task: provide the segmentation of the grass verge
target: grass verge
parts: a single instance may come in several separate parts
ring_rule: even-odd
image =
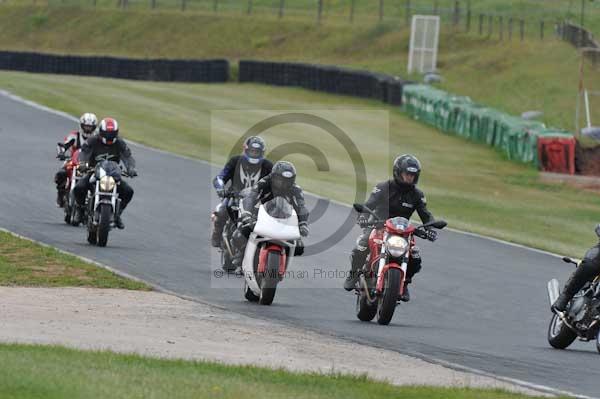
[[[580,256],[595,239],[593,227],[600,218],[600,198],[596,193],[575,189],[561,185],[540,183],[537,171],[530,167],[508,161],[499,153],[489,147],[444,134],[407,118],[398,108],[386,106],[378,102],[316,93],[303,90],[244,84],[211,85],[159,83],[10,72],[0,72],[0,87],[37,102],[76,115],[91,109],[101,115],[112,115],[119,119],[125,137],[145,144],[181,154],[223,163],[233,143],[249,126],[248,115],[234,112],[224,116],[214,128],[214,140],[210,140],[210,110],[343,110],[337,120],[360,150],[369,171],[368,185],[388,177],[391,155],[410,152],[417,155],[425,168],[419,185],[427,192],[430,208],[435,216],[446,218],[453,227],[572,256]],[[307,190],[348,203],[354,200],[354,177],[350,172],[353,166],[338,144],[326,140],[320,131],[296,123],[266,131],[265,136],[271,149],[286,142],[295,141],[317,144],[330,161],[331,172],[319,172],[311,160],[303,156],[290,157],[298,165],[300,183]],[[386,133],[377,114],[365,115],[355,112],[360,110],[384,110],[389,112],[390,136]],[[81,100],[82,93],[95,93],[85,97],[85,106]],[[56,132],[58,138],[65,132]]]
[[[365,377],[356,377],[337,375],[303,374],[245,366],[227,366],[213,363],[154,359],[133,355],[122,355],[109,352],[87,352],[49,346],[9,345],[0,345],[0,397],[25,399],[34,398],[148,398],[240,398],[245,397],[315,399],[359,398],[450,399],[522,399],[530,397],[497,390],[487,390],[458,388],[400,387],[372,381]]]
[[[29,50],[73,54],[98,54],[136,57],[203,58],[223,57],[233,60],[248,58],[300,61],[351,66],[405,76],[408,53],[409,33],[404,24],[397,21],[380,24],[324,24],[316,27],[313,20],[278,19],[261,16],[244,16],[237,12],[205,13],[185,13],[160,9],[153,11],[133,8],[127,11],[71,7],[43,7],[2,5],[0,9],[0,50]],[[440,87],[457,94],[469,96],[478,102],[517,115],[528,110],[544,111],[543,119],[548,125],[574,130],[576,95],[578,86],[579,60],[576,50],[569,44],[559,41],[549,31],[544,41],[530,37],[521,43],[515,34],[512,40],[499,41],[497,28],[491,37],[476,35],[477,26],[474,20],[470,35],[462,32],[462,27],[455,28],[444,26],[440,41],[438,67],[444,79]],[[503,3],[503,11],[525,7],[526,3],[533,4],[538,13],[551,8],[550,2],[496,1],[485,1],[490,8]],[[591,88],[600,89],[600,74],[589,69],[585,83]],[[600,108],[595,106],[599,99],[595,96],[592,100],[593,120],[600,120]],[[484,1],[477,1],[472,4],[477,7]]]
[[[9,233],[0,231],[0,286],[22,286],[55,287],[72,286],[102,288],[115,288],[135,290],[148,290],[151,288],[144,284],[120,277],[109,271],[94,265],[84,262],[76,257],[64,254],[52,248],[43,246],[24,239],[19,238]]]

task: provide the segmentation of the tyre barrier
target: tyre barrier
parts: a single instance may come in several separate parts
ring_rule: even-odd
[[[456,96],[441,90],[425,85],[412,84],[405,87],[403,93],[403,108],[412,118],[433,126],[446,133],[460,136],[472,141],[483,143],[496,148],[505,154],[508,159],[536,165],[546,171],[575,174],[575,140],[570,133],[560,130],[546,127],[543,123],[512,116],[491,108],[485,107],[473,102],[468,97]]]
[[[239,81],[259,83],[281,86],[290,86],[331,93],[379,100],[392,105],[402,105],[403,86],[411,83],[394,76],[366,71],[344,68],[333,66],[299,63],[240,60],[239,65]]]
[[[229,78],[229,62],[223,59],[207,60],[179,60],[157,59],[134,59],[113,57],[83,56],[71,56],[26,52],[16,52],[0,51],[0,69],[39,73],[64,74],[103,77],[138,80],[181,82],[226,82]]]

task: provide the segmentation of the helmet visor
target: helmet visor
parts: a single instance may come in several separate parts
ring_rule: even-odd
[[[96,128],[96,126],[95,125],[81,124],[81,129],[84,134],[89,135],[93,133]]]
[[[272,191],[274,196],[286,196],[290,191],[295,181],[295,177],[293,173],[286,171],[281,175],[274,175],[272,178]]]

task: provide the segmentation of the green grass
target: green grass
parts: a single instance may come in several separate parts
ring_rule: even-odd
[[[595,239],[593,228],[600,218],[600,198],[596,193],[574,189],[566,186],[539,183],[537,171],[528,166],[507,161],[501,154],[484,145],[475,144],[454,136],[449,136],[409,119],[397,107],[388,107],[378,102],[323,94],[301,90],[245,84],[227,84],[221,85],[160,83],[8,72],[0,72],[0,87],[30,99],[75,115],[91,109],[101,115],[113,115],[119,119],[126,138],[163,149],[198,158],[223,163],[236,139],[250,126],[251,116],[236,113],[222,114],[214,126],[215,138],[211,143],[210,110],[386,110],[390,117],[390,136],[381,128],[385,121],[375,114],[365,116],[351,111],[343,113],[337,120],[360,149],[368,167],[370,185],[388,176],[391,154],[414,153],[421,159],[424,169],[420,184],[428,196],[429,206],[435,216],[449,220],[450,226],[568,255],[579,256]],[[348,203],[354,200],[352,166],[338,145],[315,129],[293,124],[267,131],[265,135],[270,149],[291,140],[316,144],[328,157],[332,168],[330,173],[318,172],[308,158],[300,156],[290,157],[298,166],[300,184],[307,190]],[[81,100],[81,93],[95,93],[85,96],[85,104]]]
[[[109,352],[87,352],[48,346],[10,345],[0,345],[0,397],[8,399],[59,398],[167,398],[171,399],[188,398],[239,398],[258,397],[262,398],[327,399],[349,398],[458,399],[520,399],[530,397],[498,390],[487,390],[462,388],[400,387],[373,381],[365,377],[344,376],[336,374],[304,374],[244,366],[227,366],[213,363],[154,359],[131,355],[122,355]]]
[[[120,277],[104,269],[82,261],[73,256],[63,254],[52,248],[43,246],[24,239],[19,238],[11,234],[0,231],[0,286],[20,286],[53,287],[74,286],[104,288],[116,288],[136,290],[150,290],[147,285]],[[0,387],[0,397],[2,392]]]
[[[351,66],[406,76],[409,33],[403,23],[392,21],[382,24],[327,24],[317,27],[313,21],[294,18],[279,20],[262,16],[248,17],[231,11],[219,14],[170,11],[145,11],[64,7],[5,6],[0,6],[0,50],[29,50],[75,54],[98,54],[139,57],[198,58],[224,57],[234,61],[245,58],[303,61]],[[480,37],[476,33],[466,34],[445,25],[440,42],[439,68],[444,78],[441,88],[462,95],[466,95],[481,103],[518,115],[527,110],[540,110],[544,112],[543,121],[549,125],[573,130],[579,67],[577,51],[568,44],[557,40],[548,31],[544,42],[529,36],[526,41],[499,41],[496,33],[490,38]],[[539,7],[540,1],[510,2],[514,9],[535,3],[542,15],[555,1],[544,1],[544,8]],[[600,89],[600,74],[587,68],[587,83],[591,88]],[[600,122],[600,101],[597,96],[592,103],[593,119]],[[158,5],[168,6],[167,0],[158,0]],[[496,0],[494,4],[499,8],[506,2]],[[474,7],[484,4],[482,0],[472,2]],[[332,0],[331,7],[343,4]],[[600,7],[600,2],[594,2],[593,7]]]

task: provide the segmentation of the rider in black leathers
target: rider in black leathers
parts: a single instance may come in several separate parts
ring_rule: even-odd
[[[242,204],[238,227],[232,238],[235,253],[232,262],[235,267],[238,274],[241,270],[241,266],[247,241],[253,227],[256,218],[257,206],[260,203],[265,203],[276,197],[280,196],[286,198],[294,208],[298,218],[300,234],[305,238],[309,232],[308,222],[309,212],[305,205],[304,197],[302,189],[295,184],[296,174],[296,169],[292,163],[284,161],[278,161],[273,167],[271,174],[263,178],[259,182],[246,192],[242,200]]]
[[[250,188],[254,185],[262,178],[271,173],[273,165],[270,161],[264,158],[266,147],[264,140],[260,137],[256,136],[251,136],[245,141],[243,149],[243,154],[232,157],[213,180],[213,184],[219,197],[223,198],[226,192],[225,185],[230,182],[229,190],[234,194],[238,194],[244,189]],[[225,198],[218,204],[213,213],[213,230],[211,238],[212,247],[221,247],[221,238],[224,227],[229,217],[227,209],[231,199]]]
[[[121,160],[124,164],[130,177],[134,177],[138,175],[135,169],[135,161],[128,146],[125,141],[118,138],[118,125],[117,121],[111,118],[105,118],[100,122],[98,135],[91,137],[82,147],[79,157],[80,164],[87,164],[93,170],[98,162],[105,160],[113,161],[119,163]],[[117,189],[121,203],[120,209],[115,219],[115,224],[119,229],[123,229],[124,225],[121,218],[122,213],[132,199],[134,192],[132,188],[123,179],[117,184]],[[87,192],[90,187],[90,183],[91,173],[80,179],[74,189],[75,198],[78,205],[78,218],[81,213],[81,209],[84,205]]]
[[[582,262],[578,265],[577,269],[573,272],[556,301],[552,306],[553,310],[561,313],[565,312],[568,304],[574,296],[576,294],[583,288],[586,283],[594,280],[600,273],[600,242],[587,251]],[[600,224],[598,224],[595,230],[598,237],[600,237]]]
[[[420,162],[414,156],[406,154],[396,158],[393,167],[393,179],[376,185],[365,205],[376,213],[378,219],[383,220],[394,217],[402,217],[409,219],[416,210],[423,223],[427,223],[435,219],[428,210],[426,204],[426,199],[422,191],[416,188],[421,170]],[[363,232],[358,238],[355,246],[351,254],[351,270],[343,286],[348,291],[354,290],[360,272],[369,254],[368,241],[372,228],[364,227]],[[404,293],[402,300],[406,301],[411,300],[407,285],[411,283],[413,276],[421,270],[421,260],[419,248],[415,246],[412,251],[412,255],[409,261]],[[358,222],[362,227],[368,225],[369,217],[364,214],[360,214]],[[435,231],[427,230],[428,239],[435,240],[437,236]]]

